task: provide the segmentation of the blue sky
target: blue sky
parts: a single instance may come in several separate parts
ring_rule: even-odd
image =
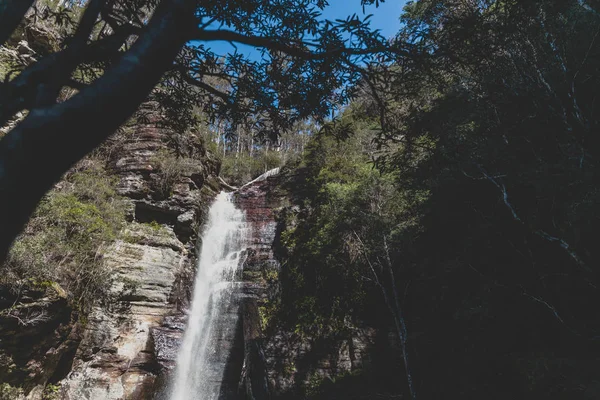
[[[350,15],[356,14],[362,19],[367,15],[372,14],[371,25],[374,29],[381,29],[381,34],[385,37],[392,37],[399,29],[400,25],[399,18],[403,8],[407,0],[386,0],[377,7],[374,5],[366,7],[364,14],[360,0],[328,0],[329,6],[324,10],[322,18],[331,20],[340,19],[344,19]],[[229,52],[233,52],[234,48],[228,42],[213,42],[210,47],[218,54],[223,55]],[[249,55],[258,54],[258,52],[249,46],[236,45],[238,49],[242,54]]]
[[[360,0],[328,0],[329,6],[322,15],[327,19],[345,19],[347,16],[355,13],[361,17],[372,13],[371,26],[377,29],[381,29],[382,36],[388,37],[393,36],[399,30],[400,26],[399,18],[406,1],[404,0],[386,0],[385,3],[381,3],[377,9],[374,5],[365,7],[365,13],[363,14],[362,6],[360,4]]]

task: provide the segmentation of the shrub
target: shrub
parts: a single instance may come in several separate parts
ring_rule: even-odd
[[[24,395],[23,394],[23,390],[21,388],[15,387],[12,386],[7,383],[1,383],[0,386],[0,400],[14,400],[19,398]]]
[[[72,301],[78,306],[84,306],[106,295],[111,274],[102,267],[102,248],[116,238],[125,221],[125,202],[115,192],[116,180],[99,167],[93,166],[86,170],[68,174],[63,182],[43,199],[23,232],[17,239],[12,247],[0,278],[0,283],[14,288],[44,282],[58,282],[66,291]]]
[[[43,395],[42,400],[57,400],[59,399],[59,395],[60,385],[53,384],[49,383],[45,387]]]
[[[198,160],[186,157],[178,157],[174,152],[167,150],[161,150],[152,158],[151,162],[157,169],[157,178],[155,181],[155,189],[161,196],[165,198],[170,196],[176,183],[184,176],[192,174],[201,170],[201,167]]]

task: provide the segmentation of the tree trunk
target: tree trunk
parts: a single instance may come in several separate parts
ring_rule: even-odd
[[[166,69],[171,66],[177,54],[185,43],[189,32],[195,28],[194,0],[163,0],[157,8],[145,34],[139,38],[128,52],[123,55],[119,62],[99,79],[67,101],[45,107],[32,109],[28,116],[0,141],[0,228],[0,263],[4,261],[12,241],[21,231],[40,200],[71,166],[97,147],[123,123],[129,118],[158,82]]]

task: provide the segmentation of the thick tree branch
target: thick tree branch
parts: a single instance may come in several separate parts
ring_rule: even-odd
[[[12,81],[4,83],[0,88],[0,126],[4,126],[11,117],[17,112],[23,109],[32,107],[35,100],[35,91],[30,88],[35,88],[42,83],[49,80],[55,65],[61,56],[62,51],[49,55],[37,62],[31,65],[21,72]],[[108,36],[93,43],[82,49],[79,54],[82,62],[102,61],[111,59],[118,55],[118,50],[121,46],[133,32],[129,29],[122,29],[113,35]]]
[[[3,45],[7,41],[18,26],[27,12],[34,2],[34,0],[0,0],[0,45]]]
[[[201,81],[193,78],[188,75],[186,71],[181,71],[181,75],[185,82],[189,84],[197,87],[224,100],[227,103],[232,102],[228,94],[217,89],[208,84]]]
[[[57,96],[64,82],[70,78],[72,71],[77,67],[79,54],[85,46],[94,27],[99,14],[105,5],[106,0],[90,0],[74,35],[70,41],[68,46],[65,50],[61,52],[53,67],[52,76],[49,82],[40,89],[35,106],[47,106],[55,102]]]
[[[197,2],[190,0],[163,0],[156,9],[147,30],[121,58],[119,62],[91,85],[66,101],[49,107],[37,108],[30,111],[29,115],[0,141],[0,243],[0,263],[4,261],[10,245],[21,230],[41,198],[71,166],[100,144],[126,120],[146,97],[172,63],[180,50],[188,39],[190,30],[195,26],[194,7]]]

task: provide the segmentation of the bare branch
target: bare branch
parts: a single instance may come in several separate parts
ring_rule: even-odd
[[[182,71],[182,76],[186,83],[195,86],[204,90],[222,99],[228,103],[231,101],[228,94],[217,89],[212,86],[201,81],[193,78],[188,75],[185,71]]]
[[[26,317],[22,318],[17,315],[10,312],[7,313],[7,316],[16,319],[20,325],[25,326],[33,326],[43,322],[47,322],[50,318],[46,311],[42,310],[42,311],[32,316],[28,313]]]
[[[389,293],[382,283],[379,276],[376,271],[365,250],[365,244],[357,233],[353,231],[354,235],[360,244],[362,253],[365,260],[369,266],[373,274],[376,284],[380,289],[387,307],[393,318],[397,334],[400,341],[406,376],[412,400],[416,400],[417,395],[413,380],[409,362],[407,340],[408,334],[405,320],[400,307],[399,298],[396,288],[395,277],[393,272],[391,258],[389,253],[389,249],[385,235],[383,238],[385,258],[391,282],[392,290],[392,295],[394,298],[394,303],[391,302]],[[380,262],[381,267],[383,273],[383,266]]]
[[[506,207],[510,210],[513,217],[517,222],[523,223],[513,206],[512,206],[508,200],[508,196],[507,191],[505,185],[497,181],[491,176],[480,166],[478,166],[479,169],[485,177],[497,187],[500,191],[502,195],[503,201]]]
[[[560,238],[552,236],[542,230],[536,230],[532,233],[550,242],[554,242],[558,243],[560,247],[564,249],[575,262],[578,266],[588,272],[591,272],[591,270],[566,241]],[[505,185],[497,181],[485,171],[479,164],[478,167],[482,174],[500,190],[505,206],[510,210],[513,217],[516,221],[524,225],[525,225],[524,221],[519,217],[516,211],[508,199],[508,194]]]

